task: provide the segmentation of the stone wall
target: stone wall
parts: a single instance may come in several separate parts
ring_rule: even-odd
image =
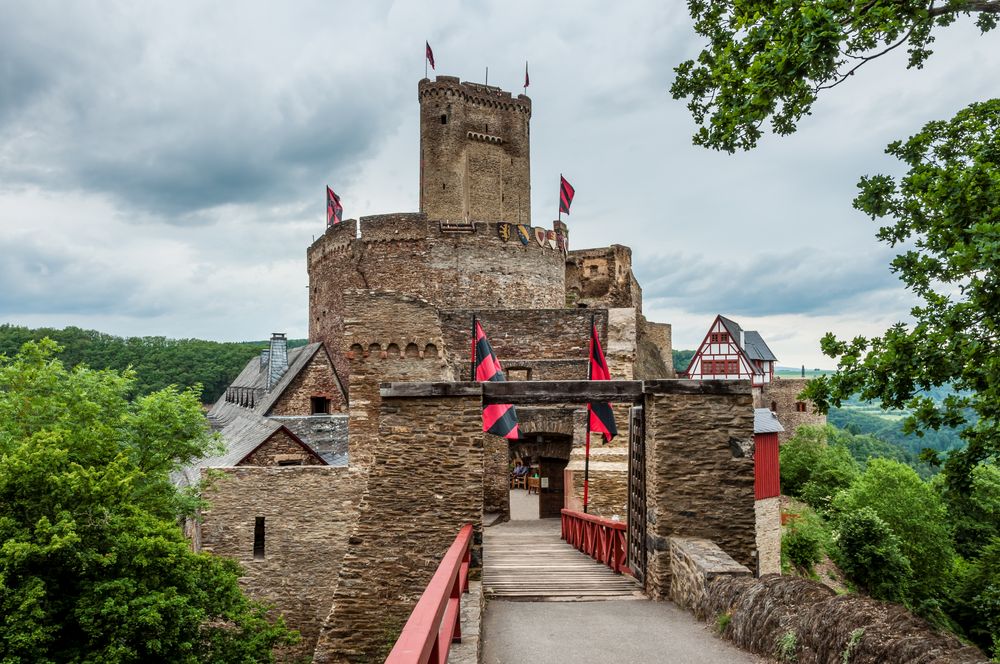
[[[735,560],[751,569],[756,567],[756,520],[754,508],[753,423],[752,398],[748,381],[713,381],[670,380],[645,382],[647,533],[647,593],[656,598],[666,598],[670,592],[671,570],[668,546],[670,537],[698,537],[710,539]]]
[[[393,397],[388,391],[381,400],[380,424],[367,486],[360,507],[357,526],[351,536],[352,547],[345,558],[331,612],[324,624],[315,654],[315,663],[340,661],[363,662],[382,661],[442,557],[464,523],[474,523],[476,542],[480,542],[483,504],[483,436],[481,430],[481,396],[479,384],[452,384],[441,387],[440,396],[416,397]],[[481,552],[474,550],[474,564],[479,567]]]
[[[510,456],[508,439],[484,433],[483,465],[484,469],[483,486],[483,509],[484,513],[500,514],[504,520],[510,517],[509,492]]]
[[[665,323],[650,322],[643,320],[643,332],[640,336],[645,338],[651,350],[655,350],[657,356],[662,364],[665,374],[661,376],[647,375],[636,375],[637,379],[676,378],[676,369],[673,364],[672,345],[672,325]],[[648,365],[653,366],[653,362],[649,360]],[[639,353],[644,352],[641,347]]]
[[[758,575],[769,574],[781,574],[781,537],[780,498],[775,497],[755,501],[755,511],[757,527],[756,539],[758,554]]]
[[[323,465],[327,465],[320,457],[291,436],[285,428],[279,428],[243,460],[238,464],[242,466]]]
[[[811,400],[800,399],[798,396],[808,383],[808,379],[796,378],[781,378],[777,377],[769,383],[764,385],[756,407],[768,408],[776,412],[779,421],[785,430],[778,434],[780,445],[793,436],[798,427],[805,424],[812,425],[824,425],[828,422],[826,415],[816,412],[814,404]],[[806,406],[804,412],[797,410],[796,403],[802,403]]]
[[[315,645],[320,627],[329,611],[337,585],[341,562],[348,548],[349,532],[355,520],[363,477],[352,469],[327,467],[270,467],[212,469],[221,475],[218,479],[202,478],[209,507],[203,511],[200,529],[201,550],[235,559],[243,565],[246,574],[240,583],[251,597],[275,605],[275,612],[284,615],[289,626],[300,631],[303,640],[287,652],[287,659],[310,656]],[[263,560],[254,560],[254,534],[256,517],[264,517],[265,550]]]
[[[616,244],[606,247],[569,251],[566,261],[566,306],[571,307],[602,308],[636,308],[641,312],[642,301],[641,290],[632,273],[632,263],[631,248]]]
[[[433,81],[424,78],[417,86],[420,105],[420,210],[434,218],[453,221],[469,220],[511,221],[527,224],[531,222],[529,128],[532,101],[525,95],[513,95],[496,87],[460,81],[457,77],[439,76]]]
[[[331,359],[324,347],[320,348],[287,387],[266,415],[274,416],[312,415],[311,397],[324,397],[330,400],[329,413],[347,412],[346,396],[334,372]]]
[[[752,577],[751,571],[735,561],[710,540],[699,538],[671,537],[669,542],[672,579],[670,590],[670,599],[679,606],[693,611],[699,619],[705,619],[706,615],[701,615],[707,598],[709,584],[716,578],[721,576]]]
[[[591,316],[597,316],[595,320],[602,343],[607,344],[607,310],[557,309],[508,309],[498,310],[448,309],[440,312],[441,326],[450,366],[457,376],[467,379],[470,374],[471,334],[471,322],[473,314],[477,316],[496,354],[505,368],[522,366],[534,367],[531,380],[553,380],[586,379]],[[544,364],[543,360],[555,360],[559,362]],[[550,369],[556,370],[552,376],[546,375]]]

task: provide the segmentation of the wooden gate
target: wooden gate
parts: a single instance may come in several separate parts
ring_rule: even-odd
[[[633,575],[641,584],[645,586],[646,560],[646,504],[645,481],[645,434],[643,406],[633,406],[630,410],[628,490],[628,522],[627,563]]]

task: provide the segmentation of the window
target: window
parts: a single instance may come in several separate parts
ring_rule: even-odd
[[[728,333],[724,332],[722,332],[718,334],[718,343],[728,343],[729,341],[729,337]]]
[[[806,402],[798,401],[795,404],[796,412],[807,412]]]
[[[443,113],[440,117],[440,121],[442,125],[446,125],[447,123],[447,115]]]
[[[714,332],[710,334],[710,343],[714,344],[719,343],[719,334]]]
[[[776,413],[777,411],[777,402],[772,400],[770,409],[771,411]]]
[[[299,466],[303,465],[303,461],[300,459],[283,459],[278,461],[278,466]]]
[[[310,398],[311,406],[311,412],[313,415],[320,414],[329,414],[330,410],[330,399],[322,396],[314,396]]]
[[[726,374],[738,374],[739,372],[738,360],[732,359],[730,360],[726,360]]]
[[[508,380],[513,381],[527,381],[531,379],[531,369],[523,367],[513,367],[507,369],[505,373]]]
[[[254,535],[253,556],[254,560],[265,560],[265,517],[259,516],[255,518]]]

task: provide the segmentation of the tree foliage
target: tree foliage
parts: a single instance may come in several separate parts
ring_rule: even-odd
[[[244,662],[271,661],[271,649],[292,637],[281,622],[269,623],[263,607],[249,601],[239,589],[240,566],[233,561],[191,552],[176,519],[187,505],[169,482],[168,475],[177,465],[204,454],[212,445],[195,391],[170,388],[130,402],[134,374],[78,368],[69,371],[54,357],[58,346],[49,340],[27,343],[19,356],[0,360],[0,662]]]
[[[855,511],[842,514],[837,523],[838,532],[833,552],[837,564],[848,577],[875,598],[903,603],[909,599],[913,573],[909,559],[903,553],[900,539],[872,508],[866,506]]]
[[[36,329],[6,324],[0,326],[0,353],[14,355],[25,342],[51,338],[64,348],[61,358],[70,368],[82,363],[94,368],[122,371],[131,367],[134,371],[134,394],[143,395],[174,385],[185,387],[202,386],[202,398],[205,403],[214,403],[251,358],[267,346],[267,342],[217,342],[194,339],[169,339],[162,337],[120,337],[70,326],[63,329],[40,328]],[[306,340],[289,340],[289,347],[303,345]]]
[[[795,132],[798,121],[810,112],[819,92],[846,81],[864,64],[905,44],[909,52],[908,67],[920,67],[930,55],[934,28],[951,24],[959,14],[978,13],[977,23],[983,33],[995,27],[1000,7],[998,0],[868,0],[857,2],[846,0],[689,0],[688,5],[697,33],[708,41],[696,59],[679,64],[671,91],[675,99],[689,98],[688,107],[699,127],[694,137],[695,144],[730,152],[754,148],[762,134],[762,125],[770,119],[772,131],[783,136]]]
[[[813,508],[824,511],[828,509],[831,501],[838,492],[848,487],[860,474],[860,467],[849,451],[838,439],[838,432],[832,426],[800,426],[794,436],[780,447],[781,484],[782,492],[788,495],[800,497]]]

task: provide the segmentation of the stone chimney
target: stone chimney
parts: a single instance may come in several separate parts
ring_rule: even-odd
[[[281,378],[288,368],[287,349],[287,341],[285,333],[273,333],[270,342],[270,347],[268,353],[269,374],[268,379],[268,390],[271,390],[274,386]]]

